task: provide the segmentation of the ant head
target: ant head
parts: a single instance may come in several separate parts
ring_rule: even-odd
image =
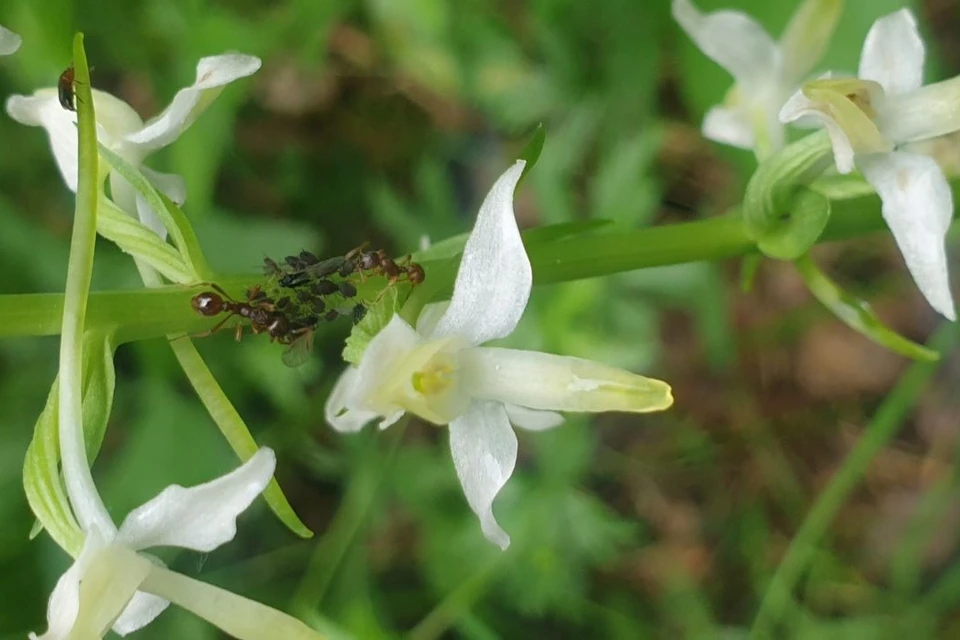
[[[224,307],[224,302],[221,296],[216,293],[208,291],[198,294],[191,299],[191,305],[195,312],[206,317],[211,317],[217,315],[223,311]]]

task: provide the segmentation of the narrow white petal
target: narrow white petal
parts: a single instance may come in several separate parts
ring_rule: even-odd
[[[22,43],[22,38],[14,32],[0,25],[0,55],[8,55],[12,54],[18,50]]]
[[[351,365],[340,376],[325,404],[325,417],[328,423],[335,429],[341,432],[355,432],[360,430],[364,425],[378,417],[377,413],[371,411],[355,410],[348,409],[346,404],[347,400],[352,394],[358,378],[358,370]]]
[[[296,619],[275,609],[212,585],[204,583],[160,567],[154,567],[143,583],[143,588],[203,618],[238,640],[322,640],[323,636]]]
[[[836,166],[839,173],[844,174],[850,173],[854,166],[854,151],[848,136],[836,121],[803,94],[802,90],[797,90],[780,109],[779,120],[784,123],[796,122],[801,126],[809,127],[814,122],[826,128],[831,141]]]
[[[647,412],[663,410],[673,404],[669,384],[585,359],[555,355],[532,351],[482,347],[465,350],[461,355],[461,370],[465,385],[475,397],[542,410],[589,412],[617,411],[632,412]]]
[[[517,439],[510,425],[505,408],[501,403],[476,401],[465,414],[451,422],[449,427],[451,451],[456,471],[469,505],[479,518],[484,536],[505,550],[509,546],[510,538],[497,522],[493,514],[492,505],[495,498],[512,474],[515,466],[517,454]]]
[[[102,638],[134,596],[137,589],[149,573],[152,566],[150,561],[122,545],[112,544],[95,554],[83,575],[80,587],[80,612],[69,638]]]
[[[159,115],[146,124],[142,129],[127,136],[127,141],[144,149],[155,149],[169,144],[188,128],[219,94],[227,84],[255,73],[261,66],[261,60],[254,56],[239,54],[225,54],[201,59],[198,64],[195,83],[191,86],[180,90],[176,95],[170,105]]]
[[[868,33],[862,49],[858,78],[878,82],[890,96],[900,94],[919,88],[922,83],[924,56],[924,46],[918,30],[916,21],[909,9],[905,8],[877,19]]]
[[[505,407],[510,422],[513,426],[522,428],[530,431],[541,431],[553,428],[560,425],[564,419],[562,415],[557,412],[537,410],[517,405],[513,405],[507,404]]]
[[[430,337],[461,336],[473,344],[478,344],[508,335],[514,330],[522,315],[528,300],[532,284],[532,269],[519,233],[513,207],[514,192],[526,162],[517,162],[497,180],[481,206],[474,228],[466,242],[450,305]]]
[[[35,636],[42,640],[55,640],[68,637],[76,622],[80,609],[80,584],[85,572],[96,554],[104,547],[104,541],[97,531],[86,536],[81,553],[70,567],[62,575],[55,586],[48,601],[47,614],[48,631],[40,636]]]
[[[945,238],[953,212],[952,194],[946,179],[936,162],[931,157],[905,152],[859,156],[857,166],[881,197],[883,215],[903,255],[908,269],[919,288],[933,308],[952,321],[956,318],[955,306],[950,289],[945,248]]]
[[[790,20],[780,39],[780,48],[784,64],[783,83],[791,88],[802,82],[820,60],[830,43],[843,8],[844,0],[804,0],[796,10]]]
[[[955,77],[944,81],[922,87],[914,91],[885,100],[883,109],[878,112],[878,121],[884,134],[892,140],[899,143],[928,139],[952,133],[960,129],[960,77]]]
[[[262,448],[239,468],[217,479],[188,489],[178,485],[171,485],[154,498],[129,514],[122,524],[117,539],[131,548],[140,549],[157,546],[176,546],[205,552],[210,551],[232,539],[236,533],[236,519],[264,489],[271,479],[275,466],[275,455],[270,448]]]
[[[110,628],[122,637],[142,628],[150,623],[170,605],[169,601],[149,593],[137,591],[126,607]]]
[[[674,18],[703,53],[713,60],[733,76],[738,84],[747,91],[752,91],[763,85],[779,81],[781,54],[777,45],[761,25],[743,12],[724,10],[703,14],[688,0],[672,0],[672,12]]]
[[[702,131],[705,137],[720,143],[746,149],[753,149],[756,142],[755,135],[748,111],[744,108],[712,107],[705,116],[702,125]]]

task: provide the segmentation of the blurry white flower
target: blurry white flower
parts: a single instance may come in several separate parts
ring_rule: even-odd
[[[261,66],[260,58],[239,54],[226,54],[202,58],[198,63],[195,83],[177,93],[171,103],[160,115],[145,123],[127,103],[105,92],[94,90],[93,94],[98,125],[98,139],[140,170],[158,189],[180,205],[186,198],[185,185],[181,176],[156,172],[140,165],[148,154],[171,143],[181,135],[212,102],[228,83],[254,74]],[[14,95],[7,100],[6,109],[10,116],[22,124],[42,127],[47,131],[56,161],[68,187],[75,192],[77,185],[77,152],[76,113],[61,107],[56,87],[37,90],[32,96]],[[111,174],[112,199],[126,212],[137,213],[144,224],[165,238],[166,230],[147,202],[126,180],[115,174]]]
[[[19,35],[0,25],[0,56],[8,55],[12,54],[18,50],[22,43],[22,39]]]
[[[517,326],[528,300],[532,284],[532,272],[513,213],[513,193],[525,164],[520,160],[497,181],[485,199],[464,249],[450,304],[440,315],[438,307],[427,307],[415,330],[397,315],[369,344],[358,367],[351,367],[343,374],[326,405],[327,420],[340,431],[355,431],[374,418],[381,418],[381,429],[397,421],[406,410],[438,425],[449,424],[451,450],[455,467],[469,504],[478,516],[485,536],[505,549],[510,539],[494,518],[491,504],[514,470],[518,443],[510,424],[537,431],[558,425],[563,418],[553,411],[597,412],[602,411],[646,412],[666,409],[672,402],[670,387],[664,383],[584,359],[528,351],[478,346],[510,334]]]
[[[102,638],[110,627],[122,636],[148,625],[172,601],[198,614],[237,638],[317,638],[313,631],[291,617],[255,602],[166,569],[155,560],[137,552],[152,547],[177,547],[208,552],[233,539],[236,533],[236,519],[266,487],[274,471],[275,457],[271,449],[263,448],[238,469],[210,482],[187,489],[177,485],[169,486],[157,496],[129,514],[117,530],[109,520],[89,526],[82,551],[54,588],[48,604],[48,631],[41,636],[31,635],[32,639]]]
[[[933,308],[951,320],[957,318],[948,278],[945,237],[953,215],[952,193],[943,172],[932,158],[904,147],[908,143],[936,137],[960,130],[960,77],[921,87],[925,48],[910,10],[903,9],[877,20],[869,31],[862,50],[858,79],[823,79],[806,83],[783,107],[779,118],[784,122],[817,123],[827,128],[838,172],[849,173],[856,167],[874,188],[883,201],[882,211],[917,285]]]
[[[713,106],[706,115],[702,127],[704,136],[715,141],[755,151],[760,156],[766,156],[782,148],[784,140],[783,128],[777,117],[779,109],[821,58],[832,35],[842,4],[842,0],[807,0],[795,12],[779,43],[775,42],[759,23],[743,12],[730,10],[700,13],[690,0],[672,0],[673,17],[703,52],[732,75],[735,81],[722,106]]]

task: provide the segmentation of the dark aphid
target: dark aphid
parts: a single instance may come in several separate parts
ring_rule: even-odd
[[[291,299],[287,296],[285,296],[276,301],[275,308],[279,311],[285,311],[291,308]]]
[[[280,267],[277,262],[268,257],[265,257],[263,263],[263,274],[269,277],[274,277],[282,275],[283,273]]]
[[[353,308],[352,313],[352,317],[354,324],[358,324],[364,317],[366,315],[367,309],[363,304],[357,303]]]
[[[323,279],[316,282],[311,286],[311,290],[315,295],[320,296],[330,295],[337,292],[339,289],[338,285],[332,281],[327,279]]]
[[[357,295],[357,290],[355,286],[349,282],[345,281],[339,284],[339,290],[341,295],[346,298],[351,298]]]
[[[324,315],[324,319],[329,322],[337,320],[340,315],[338,311],[333,308]]]
[[[319,263],[319,259],[313,254],[304,250],[302,250],[299,255],[299,259],[304,266],[310,266]]]
[[[309,275],[303,271],[298,271],[296,272],[287,274],[279,279],[278,283],[281,287],[288,288],[296,288],[307,284],[310,280]]]
[[[302,262],[299,256],[286,256],[284,259],[285,263],[292,269],[297,271],[301,271],[305,266]]]
[[[318,315],[323,313],[326,308],[326,304],[322,299],[318,298],[314,298],[312,304],[313,311]]]
[[[297,298],[300,302],[305,303],[310,302],[315,296],[309,291],[300,289],[302,290],[297,291]]]
[[[58,94],[59,102],[64,109],[70,111],[75,111],[74,74],[74,68],[72,63],[61,75],[58,82]]]
[[[357,262],[352,259],[345,259],[343,263],[340,267],[338,271],[338,275],[342,277],[347,277],[354,273],[357,269]]]

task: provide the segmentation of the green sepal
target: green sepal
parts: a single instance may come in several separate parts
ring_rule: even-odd
[[[31,508],[38,520],[31,533],[31,539],[44,527],[58,544],[73,555],[78,554],[83,543],[83,533],[77,524],[69,505],[59,470],[60,459],[58,413],[59,381],[54,381],[46,404],[36,424],[33,437],[27,451],[23,471],[24,488]],[[84,335],[82,363],[82,414],[85,446],[91,463],[100,451],[111,410],[115,385],[115,371],[113,363],[115,344],[113,331],[89,331]]]
[[[342,356],[347,363],[354,365],[358,365],[365,350],[370,342],[390,321],[397,310],[399,297],[395,286],[389,286],[377,302],[369,306],[366,314],[360,322],[354,326],[346,341]]]
[[[809,187],[809,183],[820,175],[833,161],[833,152],[827,132],[819,132],[810,135],[786,147],[761,163],[748,183],[744,197],[742,211],[747,232],[764,254],[776,259],[791,260],[803,255],[816,241],[826,225],[830,211],[829,200]]]
[[[113,170],[129,182],[134,189],[141,195],[159,216],[188,268],[192,270],[197,281],[204,281],[210,279],[212,272],[203,254],[197,237],[187,217],[177,205],[157,190],[136,167],[99,142],[100,154]]]
[[[803,256],[794,262],[809,289],[817,299],[845,324],[874,342],[893,352],[918,361],[934,362],[940,358],[939,353],[905,338],[883,324],[876,316],[868,303],[843,290],[818,269],[809,256]]]
[[[185,284],[195,281],[195,277],[186,266],[180,253],[137,219],[123,211],[107,198],[101,195],[97,229],[99,235],[112,242],[124,252],[140,260],[149,265],[165,277],[178,284]]]
[[[517,184],[522,183],[526,176],[536,164],[540,156],[545,142],[546,130],[542,123],[538,123],[536,128],[521,152],[518,156],[518,160],[524,160],[526,163]]]

